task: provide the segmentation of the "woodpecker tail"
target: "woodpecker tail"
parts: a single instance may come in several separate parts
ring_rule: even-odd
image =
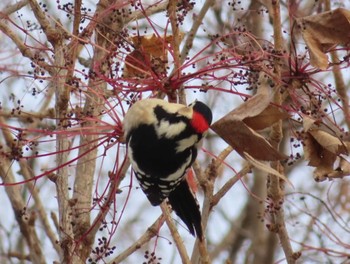
[[[193,236],[197,236],[201,241],[203,238],[203,234],[201,220],[201,215],[198,203],[194,195],[190,189],[188,184],[186,180],[183,180],[170,194],[168,198],[170,204],[175,212],[186,225]]]

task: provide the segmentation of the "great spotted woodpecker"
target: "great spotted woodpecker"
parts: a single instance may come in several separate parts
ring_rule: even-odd
[[[185,174],[197,157],[197,149],[207,132],[212,120],[212,112],[204,103],[197,101],[188,106],[174,103],[170,103],[160,99],[144,99],[133,104],[126,114],[124,120],[124,131],[128,148],[128,155],[133,169],[143,191],[152,205],[155,206],[159,205],[166,197],[172,208],[187,226],[191,234],[202,240],[203,234],[201,222],[201,216],[198,203],[185,178]]]

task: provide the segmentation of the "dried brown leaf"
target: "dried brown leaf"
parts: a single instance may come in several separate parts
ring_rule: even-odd
[[[130,39],[133,43],[135,47],[135,49],[142,49],[144,52],[149,54],[153,56],[153,57],[164,58],[165,54],[165,50],[167,49],[166,43],[171,43],[173,39],[173,35],[168,35],[164,38],[156,35],[157,34],[151,34],[153,35],[135,36]]]
[[[304,151],[305,159],[309,161],[309,166],[316,167],[314,171],[313,176],[316,181],[323,181],[328,178],[340,178],[346,176],[350,174],[350,165],[348,161],[338,155],[343,154],[347,154],[347,150],[346,146],[349,142],[341,142],[338,138],[331,135],[324,131],[315,129],[309,131],[304,139]],[[338,159],[340,159],[339,166],[334,170],[335,164]]]
[[[339,166],[334,170],[328,174],[328,177],[331,178],[341,178],[350,175],[350,163],[345,159],[341,157],[340,158]]]
[[[303,144],[305,159],[309,161],[308,165],[310,166],[317,167],[323,166],[328,168],[332,168],[333,170],[333,165],[337,157],[338,156],[325,148],[309,133],[307,133],[307,135],[304,140],[304,146]]]
[[[334,167],[325,166],[321,166],[316,168],[314,172],[314,177],[316,181],[323,181],[327,179],[338,178],[342,178],[350,175],[350,163],[345,159],[341,157],[340,158],[339,166],[335,169],[332,168]]]
[[[250,117],[255,117],[261,113],[267,108],[271,101],[272,95],[271,89],[269,85],[271,81],[262,71],[259,75],[259,81],[257,93],[247,101],[232,111],[228,115],[234,116],[238,120],[243,120]]]
[[[251,156],[248,153],[244,152],[244,155],[247,161],[248,161],[256,168],[262,171],[276,176],[282,179],[292,186],[293,188],[293,184],[289,181],[290,180],[283,175],[276,170],[272,168],[268,165],[262,162],[255,159]]]
[[[135,48],[132,52],[127,55],[125,59],[125,65],[123,73],[125,77],[136,77],[143,78],[150,74],[151,71],[154,71],[158,73],[166,71],[167,61],[167,52],[168,48],[167,44],[172,42],[174,36],[170,35],[166,36],[165,38],[157,36],[155,33],[151,35],[141,36],[135,36],[131,38],[131,42],[132,41]],[[184,35],[180,33],[181,41]]]
[[[328,67],[328,59],[326,54],[330,48],[339,45],[347,45],[350,41],[350,11],[342,8],[339,8],[331,11],[318,14],[297,19],[297,23],[301,29],[302,35],[310,51],[310,64],[323,70]]]
[[[324,148],[333,153],[337,155],[342,154],[348,154],[348,149],[347,149],[345,144],[338,138],[324,131],[316,129],[314,129],[309,131],[309,132],[316,141]]]
[[[312,128],[314,124],[315,124],[317,120],[314,119],[307,115],[302,115],[303,121],[303,128],[305,132],[308,132],[310,128]]]
[[[289,115],[285,112],[284,112],[279,108],[275,106],[271,105],[268,105],[261,113],[256,116],[252,117],[248,117],[243,120],[243,122],[251,128],[255,130],[261,130],[271,126],[272,125],[277,122],[284,119],[289,118]]]
[[[234,119],[234,117],[230,116],[226,116],[212,125],[212,129],[220,136],[230,145],[244,158],[244,152],[248,153],[256,159],[263,160],[271,160],[269,161],[286,159],[287,157],[276,150],[266,139],[249,127],[242,121]]]
[[[235,109],[213,124],[211,128],[230,145],[243,157],[245,158],[244,151],[256,159],[263,160],[279,160],[286,159],[287,156],[278,152],[268,141],[245,123],[246,119],[251,124],[254,117],[264,112],[265,109],[269,106],[272,95],[268,77],[266,77],[264,73],[261,73],[259,77],[259,84],[258,93],[252,97],[246,102]],[[257,127],[266,125],[261,122]],[[267,121],[271,123],[271,120]]]
[[[325,180],[328,179],[328,175],[333,172],[333,168],[325,166],[320,166],[316,168],[313,173],[313,177],[315,181],[320,182]]]
[[[124,77],[137,77],[144,78],[148,75],[150,75],[149,70],[149,64],[151,59],[149,54],[145,54],[145,53],[137,49],[127,55],[125,60],[125,64],[124,71],[123,70]]]

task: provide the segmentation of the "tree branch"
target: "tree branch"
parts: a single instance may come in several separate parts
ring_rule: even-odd
[[[215,0],[206,0],[206,1],[203,6],[196,18],[189,32],[187,37],[183,48],[181,52],[180,58],[181,60],[181,64],[185,61],[187,56],[189,52],[192,47],[194,39],[196,35],[197,31],[210,7],[215,3]]]
[[[165,221],[165,219],[164,215],[162,215],[158,217],[158,218],[147,230],[136,242],[123,252],[107,264],[121,263],[129,256],[139,249],[145,244],[149,242],[152,238],[158,235],[159,228],[162,226]]]
[[[208,166],[204,174],[200,174],[196,175],[198,179],[199,183],[202,188],[204,192],[204,199],[202,209],[202,223],[203,231],[205,231],[207,226],[210,212],[212,208],[213,197],[214,183],[217,177],[219,167],[222,166],[223,162],[228,155],[232,152],[232,148],[233,147],[229,146],[223,150],[220,154],[217,159],[213,159],[211,163]],[[205,263],[210,263],[210,258],[206,248],[205,241],[200,241],[198,238],[195,243],[194,249],[192,253],[191,259],[192,263],[198,263],[201,261]]]
[[[272,201],[270,213],[274,226],[269,230],[275,231],[278,235],[285,255],[289,264],[294,264],[296,260],[289,238],[286,227],[284,216],[283,204],[284,196],[284,181],[273,175],[269,175],[267,194]],[[277,54],[281,54],[284,47],[283,43],[280,7],[280,0],[272,0],[272,4],[271,6],[273,22],[274,40],[275,49]],[[282,125],[282,120],[273,125],[270,135],[272,146],[278,150],[283,136]],[[274,60],[274,72],[279,81],[281,78],[281,62],[277,55]],[[277,92],[274,93],[273,103],[277,105],[282,105],[282,96],[278,89],[280,88],[280,84],[277,84]],[[272,167],[283,175],[283,168],[279,161],[270,163]]]
[[[5,186],[5,190],[10,201],[17,221],[21,232],[27,244],[30,257],[31,261],[34,263],[42,264],[46,263],[41,247],[41,244],[34,227],[34,221],[28,221],[29,216],[26,216],[26,203],[23,201],[20,186],[16,185],[11,185],[16,182],[15,177],[11,169],[12,164],[7,158],[3,157],[1,162],[0,171],[0,176],[3,181],[3,185]],[[13,141],[12,134],[7,130],[1,130],[4,137],[7,147],[11,149]],[[0,116],[0,123],[4,123],[6,121]]]
[[[46,63],[41,60],[37,60],[35,55],[30,48],[25,45],[23,40],[22,40],[2,21],[0,21],[0,29],[3,33],[9,37],[19,50],[22,54],[25,58],[26,57],[44,69],[51,74],[53,73],[53,69],[52,69],[51,65],[50,65]]]
[[[191,262],[188,255],[185,247],[181,238],[173,221],[170,214],[170,211],[167,204],[166,205],[166,201],[163,201],[160,206],[162,210],[165,220],[173,238],[183,263],[187,264],[191,264]]]
[[[50,43],[54,46],[57,44],[57,40],[61,40],[61,32],[55,29],[55,28],[50,25],[50,21],[47,18],[45,14],[36,0],[28,0],[29,3],[35,16],[39,23],[47,38]]]
[[[24,160],[20,160],[19,162],[20,168],[21,166],[20,172],[28,182],[26,184],[27,188],[31,194],[35,202],[35,206],[34,206],[39,215],[39,218],[44,228],[45,232],[49,239],[53,247],[59,255],[61,252],[61,247],[57,243],[58,239],[56,235],[52,229],[50,224],[44,207],[38,191],[34,184],[30,181],[33,177],[35,175],[32,175],[32,174],[28,168],[27,162]]]
[[[6,8],[1,11],[0,12],[0,19],[6,18],[9,15],[19,10],[23,7],[27,5],[28,4],[28,0],[22,0],[18,2],[6,7]]]

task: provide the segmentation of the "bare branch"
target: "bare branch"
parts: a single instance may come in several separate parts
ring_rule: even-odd
[[[276,210],[271,210],[271,215],[276,226],[272,228],[278,235],[288,263],[292,264],[296,262],[296,260],[289,238],[286,227],[284,216],[284,211],[282,206],[284,197],[284,182],[280,179],[273,175],[269,175],[268,194],[273,203]],[[274,40],[275,49],[279,52],[282,52],[283,48],[283,43],[280,8],[280,1],[272,1],[271,7],[273,20]],[[272,145],[278,150],[282,137],[282,120],[273,125],[270,136],[272,141]],[[281,78],[281,71],[280,58],[276,57],[274,61],[274,72],[279,79]],[[275,92],[273,103],[280,105],[282,104],[282,96],[280,92]],[[278,172],[283,173],[283,168],[279,161],[271,163],[272,168],[276,169]],[[277,88],[280,87],[278,83]]]
[[[68,166],[59,166],[63,164],[66,164],[69,158],[69,150],[71,143],[66,137],[65,135],[59,134],[56,139],[57,148],[58,152],[56,161],[58,169],[57,172],[57,177],[55,181],[57,194],[59,218],[59,234],[62,250],[62,254],[60,255],[61,261],[70,263],[72,260],[72,253],[74,249],[73,243],[72,216],[72,209],[69,201],[70,201],[68,181]],[[57,45],[55,48],[55,57],[53,79],[51,83],[52,87],[55,91],[56,99],[55,105],[56,117],[56,123],[57,127],[66,127],[66,115],[70,98],[69,88],[66,84],[66,79],[59,76],[67,76],[68,70],[66,69],[65,46],[63,45]]]
[[[203,20],[206,14],[209,9],[215,2],[215,0],[206,0],[201,10],[197,16],[188,34],[188,37],[187,37],[183,48],[181,52],[181,61],[182,63],[185,61],[190,49],[192,48],[193,42],[196,35],[197,31]]]
[[[202,209],[202,222],[203,230],[207,230],[206,229],[208,222],[210,212],[212,208],[213,197],[214,183],[218,174],[218,170],[220,166],[222,166],[225,159],[233,150],[231,146],[228,146],[221,152],[217,159],[213,159],[203,175],[201,174],[197,175],[198,180],[204,191],[204,199]],[[192,253],[191,259],[192,263],[197,263],[201,261],[208,263],[210,262],[209,254],[208,253],[205,244],[197,239],[195,243],[194,249]]]
[[[149,242],[152,238],[158,235],[159,228],[164,224],[165,220],[165,219],[164,215],[161,215],[147,230],[136,242],[123,252],[107,264],[120,263],[125,260],[125,259],[139,249],[145,244]]]
[[[50,73],[53,73],[52,68],[51,66],[46,63],[42,61],[38,61],[35,59],[35,55],[30,48],[25,45],[23,41],[2,21],[0,21],[0,30],[11,39],[18,49],[19,49],[23,56],[28,58],[36,63]]]
[[[162,1],[151,6],[146,9],[144,10],[146,11],[140,10],[138,10],[134,12],[129,16],[125,19],[124,23],[127,24],[130,22],[145,18],[158,13],[163,12],[165,11],[169,3],[169,1],[167,0],[166,1]]]
[[[58,243],[57,244],[58,239],[56,235],[52,229],[50,224],[48,220],[47,214],[44,207],[38,191],[34,184],[29,180],[32,179],[34,175],[32,174],[28,168],[27,162],[23,161],[22,159],[19,163],[21,168],[20,172],[28,182],[27,181],[26,185],[32,196],[35,202],[35,208],[39,214],[39,218],[43,225],[45,232],[47,236],[50,240],[51,244],[58,254],[60,254],[61,250],[61,249]]]
[[[45,14],[36,0],[28,0],[29,3],[32,9],[34,14],[41,26],[47,38],[51,43],[54,47],[56,45],[58,40],[61,40],[62,36],[60,31],[56,28],[52,27],[49,20],[47,18]]]
[[[19,10],[23,7],[27,5],[28,4],[28,0],[22,0],[18,2],[6,7],[5,9],[0,12],[0,19],[4,18],[13,13]]]
[[[127,159],[120,168],[118,172],[117,171],[118,177],[118,181],[114,181],[114,177],[110,177],[111,179],[111,183],[109,186],[108,192],[106,196],[107,198],[101,208],[98,214],[92,222],[91,227],[89,231],[89,235],[93,237],[95,236],[100,227],[102,220],[106,218],[105,217],[108,212],[111,202],[115,199],[115,195],[117,191],[119,185],[124,178],[130,165],[130,163],[128,159]]]
[[[25,239],[27,244],[31,261],[37,263],[46,263],[41,247],[41,244],[34,227],[34,220],[29,222],[29,216],[26,215],[27,213],[25,209],[26,205],[22,198],[20,186],[12,185],[15,181],[15,177],[13,173],[10,169],[12,164],[7,158],[3,158],[1,162],[0,171],[0,176],[2,179],[8,197],[11,203],[15,216],[20,228],[21,233]],[[11,143],[13,142],[11,132],[4,130],[2,132],[6,142],[6,145],[11,149]],[[0,117],[0,123],[4,122],[4,118]]]
[[[226,182],[220,190],[214,195],[211,203],[211,207],[213,207],[217,205],[222,197],[230,190],[233,185],[237,182],[244,176],[251,171],[252,167],[252,166],[247,164],[244,168]]]
[[[169,229],[174,240],[179,253],[182,260],[182,263],[188,264],[192,263],[191,262],[188,256],[186,249],[174,223],[171,217],[169,208],[165,201],[164,200],[160,206],[162,210],[164,217],[165,215],[165,220]]]

